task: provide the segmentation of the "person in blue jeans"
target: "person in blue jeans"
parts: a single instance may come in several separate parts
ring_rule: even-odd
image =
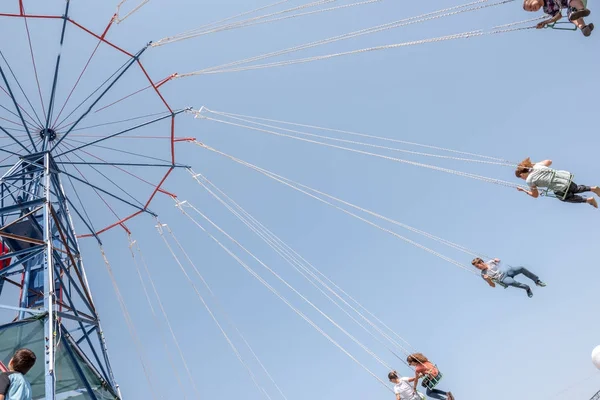
[[[472,260],[472,265],[481,271],[481,276],[491,287],[495,287],[497,283],[504,286],[511,286],[523,289],[527,292],[528,297],[532,298],[533,292],[529,286],[514,279],[517,275],[522,274],[533,281],[537,286],[544,287],[547,285],[539,279],[539,277],[524,267],[520,266],[515,267],[511,266],[502,266],[500,259],[496,258],[491,260],[486,263],[480,258],[476,258]]]

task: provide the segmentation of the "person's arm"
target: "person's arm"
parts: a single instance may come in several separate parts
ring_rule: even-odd
[[[562,12],[558,11],[554,16],[553,15],[550,19],[544,20],[538,23],[536,27],[537,29],[541,29],[545,27],[547,25],[555,23],[559,21],[562,17]],[[550,160],[545,160],[548,161]]]
[[[408,383],[413,382],[414,382],[413,387],[413,389],[416,393],[417,387],[417,386],[419,379],[416,375],[415,377],[411,378],[407,378],[406,380]]]
[[[496,286],[492,279],[488,276],[487,277],[487,272],[484,273],[482,270],[482,277],[493,289]],[[496,258],[489,261],[488,260],[488,264],[491,264],[491,266],[496,266],[500,261],[500,259]]]
[[[547,167],[550,167],[552,164],[552,160],[544,160],[542,161],[537,163],[537,164],[541,164]]]
[[[396,394],[396,400],[401,400],[400,394]],[[1,398],[0,400],[2,400]]]
[[[492,280],[492,279],[488,277],[484,277],[484,280],[493,288],[495,288],[496,285],[495,284]]]
[[[5,400],[5,395],[4,394],[0,394],[0,400]]]
[[[416,390],[420,376],[421,376],[421,374],[417,372],[415,372],[415,377],[411,378],[406,378],[406,381],[410,383],[410,382],[414,382],[413,389],[415,392]]]
[[[533,187],[529,188],[531,189],[530,191],[525,189],[521,187],[517,187],[517,190],[521,192],[523,192],[534,198],[538,198],[539,196],[539,192],[537,188],[538,187]]]

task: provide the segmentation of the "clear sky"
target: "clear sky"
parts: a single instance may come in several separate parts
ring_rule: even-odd
[[[590,361],[591,350],[599,344],[597,232],[598,211],[586,205],[563,204],[553,199],[531,199],[515,189],[207,121],[184,114],[177,119],[177,137],[193,137],[224,152],[376,212],[515,265],[526,265],[548,283],[548,288],[535,288],[532,300],[518,289],[490,289],[481,278],[216,154],[188,143],[177,143],[177,160],[204,174],[311,263],[347,291],[416,348],[434,361],[445,375],[440,388],[452,390],[457,399],[561,398],[587,399],[600,388],[600,377]],[[535,160],[552,159],[556,167],[574,172],[578,184],[599,185],[597,92],[600,88],[599,32],[586,39],[577,31],[530,30],[379,51],[284,67],[192,77],[169,82],[160,89],[175,109],[189,106],[341,129],[444,147],[517,161],[529,156]],[[393,395],[274,296],[177,209],[168,196],[158,196],[151,207],[173,230],[226,310],[289,399],[386,399]],[[157,329],[134,267],[123,230],[113,229],[101,237],[141,341],[153,389],[149,386],[95,241],[86,238],[81,244],[94,297],[99,309],[117,379],[125,399],[184,398],[160,338],[165,336],[187,398],[196,398],[163,320]],[[456,0],[431,3],[386,1],[241,29],[219,32],[149,50],[141,58],[155,82],[175,72],[184,73],[462,4]],[[155,230],[155,220],[146,214],[127,224],[141,247],[201,398],[266,398],[254,386]],[[332,305],[195,182],[185,170],[177,170],[167,181],[166,189],[194,205],[399,372],[408,375],[410,370]],[[150,0],[140,11],[110,30],[107,37],[132,53],[156,40],[271,3],[266,0],[241,1]],[[265,62],[321,55],[483,29],[535,17],[517,2],[377,33],[300,52]],[[389,372],[221,234],[222,241],[366,366],[384,380]],[[0,21],[1,47],[35,104],[37,92],[23,21]],[[43,92],[49,92],[60,28],[57,21],[29,21]],[[97,42],[69,27],[63,54],[58,97],[65,98]],[[83,98],[127,59],[102,46],[75,94]],[[163,111],[156,98],[146,91],[112,108],[109,115],[95,114],[92,121],[107,122]],[[116,1],[88,2],[71,1],[71,18],[101,33],[115,9]],[[375,152],[516,182],[511,168],[444,160],[373,150]],[[121,139],[111,146],[168,159],[166,140]],[[272,399],[281,399],[218,309],[214,311]],[[81,199],[99,227],[115,219],[92,191],[86,191]],[[133,73],[123,77],[109,98],[116,100],[143,87],[143,79]],[[468,265],[472,258],[395,227],[395,231]],[[135,197],[145,201],[149,191],[118,170],[110,175]],[[24,1],[30,12],[61,14],[64,1],[53,0],[41,5]],[[258,15],[306,4],[301,1],[288,2]],[[138,169],[144,177],[159,178],[164,171]],[[166,135],[168,125],[145,130],[152,135]],[[17,1],[0,5],[0,12],[18,10]],[[207,301],[210,297],[190,268],[194,282]],[[115,129],[101,126],[88,134],[111,134]],[[351,3],[339,0],[326,5],[330,7]],[[93,154],[115,154],[97,148]],[[122,162],[134,160],[120,153]]]

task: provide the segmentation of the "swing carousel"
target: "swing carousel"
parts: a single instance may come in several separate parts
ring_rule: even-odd
[[[316,336],[309,340],[328,344],[381,388],[383,397],[395,392],[384,376],[401,364],[403,375],[413,376],[415,367],[406,360],[425,346],[418,335],[410,342],[362,300],[294,248],[244,204],[245,200],[208,176],[220,174],[205,164],[226,162],[228,171],[244,171],[249,186],[264,182],[277,189],[257,200],[266,203],[278,192],[296,206],[294,215],[331,214],[358,229],[398,242],[429,262],[447,265],[473,285],[481,285],[479,273],[469,262],[472,258],[493,259],[492,255],[446,238],[452,232],[429,224],[419,228],[375,209],[371,201],[351,200],[325,181],[312,185],[300,178],[287,178],[295,169],[274,170],[272,160],[253,141],[282,143],[283,149],[305,148],[315,164],[332,153],[386,168],[408,169],[473,186],[513,193],[526,187],[510,178],[519,162],[443,144],[437,145],[405,139],[400,135],[388,136],[269,116],[215,109],[207,98],[204,104],[182,104],[177,92],[195,80],[292,68],[304,68],[392,51],[414,51],[441,43],[529,34],[543,17],[519,18],[500,10],[515,0],[481,0],[434,10],[421,5],[417,15],[273,50],[261,45],[240,59],[185,72],[165,69],[160,50],[181,48],[213,36],[268,29],[273,26],[352,13],[375,12],[384,0],[347,1],[321,0],[300,4],[287,0],[262,5],[172,36],[146,38],[141,46],[133,47],[142,34],[123,30],[152,7],[152,1],[120,1],[115,13],[103,19],[76,1],[54,0],[39,4],[25,0],[12,0],[0,6],[1,31],[19,36],[16,45],[0,46],[0,148],[2,176],[0,183],[0,315],[0,368],[12,374],[11,359],[17,349],[28,348],[38,357],[34,367],[25,374],[35,399],[203,398],[206,371],[189,361],[192,346],[165,297],[166,280],[175,274],[192,288],[184,297],[204,310],[261,399],[293,399],[271,368],[284,360],[265,362],[230,314],[232,303],[220,298],[200,264],[209,245],[245,272],[242,289],[248,277],[270,296],[259,307],[266,309],[277,298],[278,313],[292,313]],[[99,314],[113,314],[105,303],[107,288],[92,296],[101,266],[108,274],[112,300],[121,311],[129,337],[150,391],[141,391],[115,372],[110,338]],[[415,38],[391,44],[371,44],[368,38],[422,25],[487,13],[495,17],[493,26]],[[130,312],[132,299],[150,310],[146,320],[154,322],[151,354],[164,349],[174,387],[161,394],[138,329],[137,312]],[[427,370],[416,377],[428,395],[452,385],[446,368],[426,360],[416,365]],[[131,265],[139,296],[128,297],[134,281],[121,282],[118,265]],[[238,228],[230,230],[207,209],[213,202]],[[142,252],[145,236],[141,225],[156,232],[149,257]],[[115,235],[127,237],[126,252],[110,257]],[[564,201],[567,193],[556,195],[551,185],[540,194]],[[208,133],[235,131],[240,141]],[[185,231],[175,224],[167,208],[186,224]],[[426,309],[423,322],[435,319],[437,311]],[[408,332],[422,329],[409,321],[401,327]],[[253,236],[251,241],[240,240],[240,227]],[[192,190],[202,192],[202,201],[189,197]],[[150,264],[161,261],[160,278]],[[288,372],[300,380],[303,372],[294,368]],[[250,157],[244,149],[255,149],[260,156]],[[304,334],[288,333],[300,343]],[[420,293],[431,293],[435,280]],[[558,22],[547,28],[568,29]],[[276,156],[285,167],[287,155]],[[318,52],[333,44],[332,53]],[[311,203],[305,214],[299,205]],[[86,255],[97,246],[96,256]],[[291,150],[289,160],[298,159]],[[508,287],[500,278],[497,285]]]

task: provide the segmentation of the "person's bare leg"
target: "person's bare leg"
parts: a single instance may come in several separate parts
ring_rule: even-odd
[[[574,24],[580,29],[582,33],[585,37],[589,37],[594,29],[594,25],[595,24],[591,23],[588,25],[586,25],[583,18],[578,19],[574,21],[570,21]]]
[[[583,18],[580,18],[574,21],[570,21],[575,25],[581,30],[586,27],[586,26],[585,22]]]
[[[569,7],[574,10],[569,15],[569,20],[576,24],[580,29],[586,26],[584,20],[576,21],[581,19],[590,15],[590,10],[586,8],[582,0],[571,0]]]
[[[581,10],[585,9],[585,6],[582,0],[571,0],[570,5],[572,7],[576,8],[577,10]]]

